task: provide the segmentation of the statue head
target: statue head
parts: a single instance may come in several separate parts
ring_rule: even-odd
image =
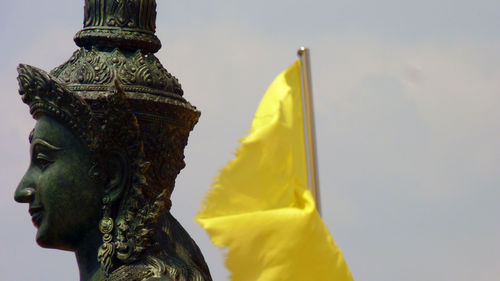
[[[190,132],[201,114],[182,97],[183,92],[176,78],[166,71],[153,53],[162,46],[154,34],[155,0],[85,0],[84,29],[74,37],[80,47],[66,63],[49,73],[31,66],[22,65],[18,67],[20,91],[23,102],[29,106],[31,115],[37,122],[29,138],[31,145],[31,164],[15,192],[16,201],[29,204],[29,211],[37,231],[36,241],[43,247],[73,251],[91,253],[104,276],[127,276],[145,280],[150,277],[168,276],[173,280],[211,280],[208,268],[196,244],[169,212],[172,204],[170,198],[177,175],[184,166],[183,153]]]
[[[94,108],[100,111],[101,117],[97,115],[85,101],[65,87],[61,82],[39,69],[21,64],[18,69],[19,73],[20,93],[24,102],[29,105],[32,116],[37,120],[35,128],[30,135],[31,151],[31,164],[16,191],[15,198],[18,202],[29,203],[29,209],[33,222],[38,229],[36,239],[41,246],[66,250],[76,251],[87,235],[98,227],[103,235],[103,243],[97,257],[106,271],[110,271],[113,257],[127,263],[137,260],[144,250],[151,245],[154,224],[158,222],[159,215],[170,205],[165,190],[153,197],[146,196],[148,186],[145,174],[151,163],[144,161],[143,147],[139,135],[139,126],[135,115],[131,112],[122,88],[116,83],[116,90],[94,100]]]
[[[75,250],[81,239],[81,235],[93,227],[91,222],[97,221],[101,213],[99,201],[104,189],[102,183],[98,183],[93,176],[91,171],[97,171],[97,164],[93,156],[98,148],[96,135],[98,127],[89,107],[83,100],[72,94],[62,85],[40,70],[26,65],[19,65],[19,73],[20,91],[23,101],[29,105],[31,114],[37,121],[36,125],[29,137],[31,148],[31,163],[16,191],[15,198],[18,202],[29,203],[29,210],[34,224],[38,229],[36,240],[41,246],[69,250]]]

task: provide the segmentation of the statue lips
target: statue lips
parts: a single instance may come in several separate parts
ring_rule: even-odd
[[[32,218],[32,222],[37,229],[40,225],[42,221],[43,217],[43,208],[40,206],[32,206],[29,208],[29,212]]]

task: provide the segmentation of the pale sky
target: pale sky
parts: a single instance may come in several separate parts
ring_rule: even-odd
[[[297,48],[303,45],[311,48],[323,217],[357,281],[420,281],[424,280],[483,281],[499,280],[500,272],[500,34],[500,1],[388,1],[269,1],[175,1],[159,0],[157,31],[164,46],[158,55],[164,66],[181,81],[187,98],[202,111],[202,116],[190,139],[186,152],[186,167],[178,178],[173,197],[173,212],[201,247],[215,280],[229,280],[223,264],[223,252],[211,245],[205,233],[193,220],[201,200],[218,170],[231,159],[238,145],[237,140],[245,135],[261,97],[274,77],[294,62]],[[76,261],[72,253],[39,248],[34,241],[35,233],[26,206],[13,202],[14,190],[28,165],[28,134],[34,123],[17,93],[16,65],[23,62],[48,70],[64,63],[77,48],[71,38],[82,26],[84,0],[3,1],[0,11],[0,79],[2,101],[0,105],[1,135],[2,139],[0,169],[4,185],[0,190],[0,280],[78,280]]]

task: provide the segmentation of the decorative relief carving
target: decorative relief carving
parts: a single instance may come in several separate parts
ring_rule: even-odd
[[[69,85],[91,85],[95,88],[96,85],[113,85],[115,79],[125,88],[129,88],[127,86],[155,89],[161,95],[176,98],[182,101],[183,90],[177,78],[173,76],[166,70],[155,56],[151,54],[145,55],[139,50],[132,53],[125,53],[117,49],[111,52],[101,52],[92,47],[90,50],[83,48],[74,53],[68,62],[53,70],[51,74],[57,77]]]
[[[139,17],[138,12],[137,5],[136,1],[113,0],[111,4],[110,9],[107,14],[108,14],[108,18],[106,22],[108,26],[116,26],[133,28],[138,26],[137,25],[136,21]]]
[[[153,0],[86,0],[84,12],[84,29],[77,33],[75,37],[75,42],[80,46],[87,46],[98,45],[119,47],[129,49],[141,49],[147,52],[156,52],[161,46],[159,39],[154,35],[156,26],[156,2]]]
[[[84,27],[93,26],[103,25],[103,16],[105,13],[105,3],[103,3],[107,0],[87,0],[85,1],[84,12]]]
[[[103,26],[118,27],[122,27],[134,29],[135,28],[146,31],[154,32],[156,27],[155,23],[156,15],[156,5],[155,1],[149,0],[85,0],[84,17],[84,27]]]
[[[156,20],[155,20],[157,15],[156,12],[156,2],[152,0],[146,0],[140,2],[140,9],[139,18],[140,26],[143,26],[144,29],[149,30],[156,30]]]

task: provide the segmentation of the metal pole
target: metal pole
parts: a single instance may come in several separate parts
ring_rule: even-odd
[[[301,75],[301,80],[304,104],[305,119],[306,151],[307,159],[308,161],[309,183],[311,191],[315,200],[318,212],[321,214],[320,194],[319,187],[318,172],[315,132],[313,106],[311,77],[310,58],[310,52],[308,48],[301,47],[298,51],[298,55],[300,59]]]

